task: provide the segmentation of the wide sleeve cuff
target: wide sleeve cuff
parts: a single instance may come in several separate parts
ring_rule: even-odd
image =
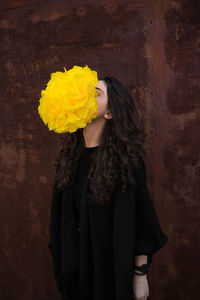
[[[147,186],[146,173],[146,169],[145,164],[141,156],[140,157],[139,166],[135,167],[136,177],[136,237],[135,250],[134,255],[148,255],[148,264],[152,263],[152,255],[159,251],[166,243],[168,239],[167,235],[165,233],[162,229],[160,224],[150,195]]]

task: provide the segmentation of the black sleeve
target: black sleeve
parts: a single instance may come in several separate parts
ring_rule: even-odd
[[[57,287],[59,291],[62,291],[62,285],[60,273],[60,229],[61,213],[61,209],[62,191],[57,192],[56,189],[56,180],[54,180],[53,190],[52,193],[51,199],[50,220],[50,230],[49,228],[50,234],[50,239],[48,244],[48,248],[51,254],[54,272],[54,276],[56,281]]]
[[[148,255],[148,261],[147,259],[148,266],[152,261],[152,255],[158,251],[164,246],[168,239],[167,235],[163,231],[162,229],[155,211],[153,203],[147,187],[147,180],[146,169],[145,164],[143,158],[139,155],[139,166],[135,167],[136,173],[136,193],[135,198],[136,196],[136,236],[135,255]]]

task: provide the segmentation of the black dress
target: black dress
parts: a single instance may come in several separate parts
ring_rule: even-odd
[[[134,256],[143,254],[148,256],[147,264],[152,263],[152,256],[164,246],[168,239],[160,225],[150,196],[147,188],[146,179],[146,171],[143,159],[140,157],[140,167],[133,167],[133,172],[136,179],[136,185],[130,184],[124,194],[120,190],[120,186],[117,187],[114,201],[111,205],[104,207],[94,203],[88,203],[85,201],[88,190],[88,175],[91,153],[98,151],[98,147],[84,147],[83,155],[80,160],[77,168],[69,187],[58,193],[55,193],[56,182],[54,186],[51,207],[50,234],[50,239],[49,248],[52,255],[54,270],[54,274],[58,289],[66,300],[95,300],[119,300],[130,300],[132,292],[132,284]]]

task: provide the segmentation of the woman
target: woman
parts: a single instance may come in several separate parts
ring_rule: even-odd
[[[51,239],[49,245],[53,260],[54,273],[58,289],[61,293],[64,299],[72,300],[116,300],[147,299],[149,292],[147,277],[147,268],[152,261],[152,256],[167,242],[168,238],[162,230],[155,212],[152,201],[147,188],[146,177],[146,169],[142,156],[145,152],[143,145],[145,136],[139,128],[137,112],[132,98],[127,89],[114,77],[107,77],[100,80],[96,86],[98,93],[98,113],[96,118],[84,128],[70,134],[66,134],[63,142],[63,146],[55,162],[56,173],[51,206],[51,218],[50,233]]]

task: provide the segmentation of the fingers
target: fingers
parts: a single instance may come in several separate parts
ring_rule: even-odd
[[[148,300],[149,295],[145,295],[147,296],[140,297],[136,297],[132,296],[133,299],[136,300]]]

